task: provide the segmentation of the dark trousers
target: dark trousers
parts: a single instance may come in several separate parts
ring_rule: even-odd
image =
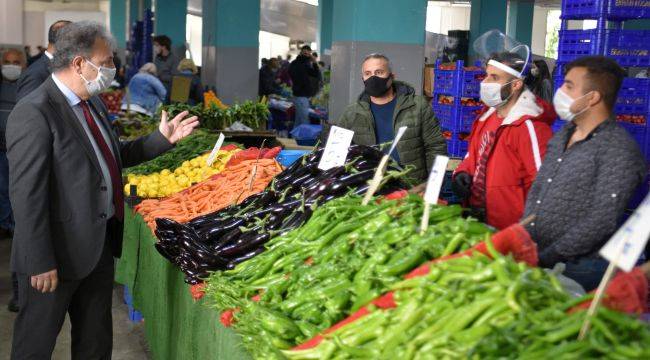
[[[20,312],[15,320],[11,360],[40,359],[50,359],[55,346],[57,337],[62,327],[67,312],[70,316],[71,326],[71,350],[73,360],[110,359],[112,350],[112,289],[114,273],[113,259],[109,249],[106,245],[96,268],[88,276],[80,280],[60,280],[57,289],[52,293],[41,293],[32,287],[28,275],[18,274]]]

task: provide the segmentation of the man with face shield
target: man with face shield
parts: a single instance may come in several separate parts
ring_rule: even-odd
[[[111,304],[114,267],[113,256],[119,256],[121,251],[124,210],[121,174],[122,169],[156,157],[190,134],[198,124],[196,117],[183,119],[189,113],[183,112],[169,122],[164,111],[158,130],[147,136],[130,142],[120,142],[108,119],[107,109],[96,95],[108,88],[115,74],[113,59],[114,41],[101,24],[90,22],[74,22],[63,28],[57,39],[57,51],[52,61],[52,76],[28,96],[19,101],[9,117],[6,134],[9,165],[9,190],[14,212],[15,228],[10,269],[18,274],[19,300],[20,309],[14,327],[12,359],[50,359],[67,313],[72,325],[72,359],[107,359],[111,358],[112,340]]]
[[[552,136],[551,125],[557,117],[550,105],[533,94],[523,83],[528,67],[528,48],[524,45],[506,46],[502,43],[497,48],[501,51],[488,57],[486,69],[487,76],[480,85],[480,94],[482,102],[487,106],[475,121],[469,140],[468,154],[454,173],[452,186],[456,194],[466,202],[473,216],[498,229],[504,228],[518,221],[523,213],[527,193],[535,177],[544,157],[547,142]],[[476,40],[478,44],[488,36],[497,36],[501,39],[510,42],[507,37],[500,33],[488,33]]]
[[[538,247],[540,266],[552,268],[558,262],[566,263],[565,275],[578,282],[588,291],[597,287],[608,265],[607,261],[599,257],[598,251],[617,229],[617,225],[633,192],[645,176],[646,164],[637,144],[624,129],[616,124],[616,117],[613,111],[625,72],[615,61],[601,56],[579,58],[567,65],[563,84],[552,99],[559,118],[569,121],[553,138],[548,144],[546,158],[529,193],[524,216],[535,215],[535,220],[526,227]]]
[[[416,95],[414,89],[409,84],[396,80],[388,58],[381,54],[369,54],[362,63],[362,79],[364,83],[364,90],[356,102],[348,106],[341,117],[329,124],[349,129],[354,131],[353,143],[367,145],[383,144],[394,141],[396,130],[407,125],[407,129],[392,156],[403,165],[410,165],[415,169],[408,175],[415,180],[422,181],[426,180],[436,155],[446,155],[446,143],[441,133],[438,120],[434,116],[430,103],[425,97]],[[329,128],[323,130],[325,140],[329,133]]]

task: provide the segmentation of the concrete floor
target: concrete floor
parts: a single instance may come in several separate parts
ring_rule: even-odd
[[[144,334],[144,323],[135,324],[129,320],[127,306],[122,302],[123,296],[122,286],[115,284],[113,294],[113,330],[114,334],[113,349],[113,359],[124,360],[137,360],[150,359]],[[9,271],[9,258],[11,242],[9,239],[0,239],[0,360],[10,359],[13,323],[16,315],[8,311],[6,307],[11,296],[11,279]],[[52,359],[57,360],[66,360],[71,358],[70,351],[71,338],[69,320],[67,319],[59,335]]]

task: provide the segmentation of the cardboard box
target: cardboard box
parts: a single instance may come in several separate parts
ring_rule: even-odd
[[[423,73],[424,78],[423,85],[423,94],[428,97],[433,97],[434,82],[435,76],[434,78],[434,73],[435,65],[433,64],[426,64],[424,68],[424,75]]]

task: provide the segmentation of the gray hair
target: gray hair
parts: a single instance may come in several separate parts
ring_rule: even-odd
[[[362,62],[362,66],[367,60],[372,59],[381,59],[387,62],[388,68],[389,71],[392,72],[392,65],[389,59],[386,55],[379,53],[371,53],[364,58]]]
[[[76,56],[82,56],[88,59],[92,54],[92,50],[97,39],[104,39],[109,45],[112,51],[116,48],[115,41],[111,34],[100,23],[88,21],[80,21],[71,23],[61,28],[57,33],[56,46],[56,51],[52,60],[51,67],[53,72],[67,68]]]

